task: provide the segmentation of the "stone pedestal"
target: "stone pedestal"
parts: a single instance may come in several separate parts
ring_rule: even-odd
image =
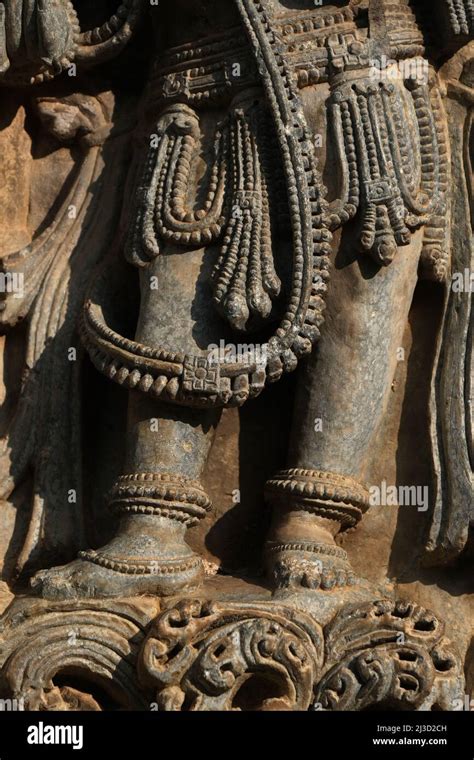
[[[427,610],[410,603],[386,599],[362,601],[362,591],[326,594],[324,608],[302,596],[291,601],[272,598],[265,588],[229,578],[207,580],[199,596],[163,600],[150,596],[126,599],[53,602],[18,597],[2,617],[0,632],[1,697],[14,700],[26,710],[91,710],[114,709],[174,711],[289,710],[452,710],[456,700],[464,697],[461,660],[446,635],[443,623]]]

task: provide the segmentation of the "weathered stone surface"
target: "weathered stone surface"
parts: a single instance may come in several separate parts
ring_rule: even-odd
[[[152,6],[145,0],[108,1],[24,0],[0,6],[0,258],[1,336],[0,431],[0,697],[24,700],[28,709],[291,710],[454,710],[474,686],[472,551],[474,513],[472,160],[474,7],[472,0],[337,0],[317,6],[310,0],[177,0]]]

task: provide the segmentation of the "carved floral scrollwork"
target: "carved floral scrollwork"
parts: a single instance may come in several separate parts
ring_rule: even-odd
[[[444,634],[444,625],[432,613],[412,603],[386,600],[344,605],[324,628],[308,613],[274,601],[247,603],[185,599],[158,613],[159,605],[148,596],[139,600],[62,603],[28,602],[13,605],[3,618],[0,630],[0,697],[20,701],[27,710],[58,711],[70,710],[133,709],[168,711],[225,711],[284,710],[360,711],[369,709],[430,710],[452,711],[465,692],[460,658]]]
[[[289,607],[265,604],[236,606],[195,600],[186,600],[163,612],[152,625],[139,660],[139,671],[143,684],[157,688],[157,706],[159,710],[354,710],[377,709],[427,710],[434,706],[443,710],[453,710],[453,701],[464,692],[459,658],[444,636],[444,625],[431,613],[411,603],[384,601],[345,606],[324,630],[324,641],[321,627],[310,617]]]
[[[196,600],[185,600],[161,614],[154,623],[143,648],[139,664],[139,670],[143,681],[158,688],[157,703],[160,710],[307,710],[311,701],[312,685],[321,665],[323,653],[323,640],[321,628],[307,616],[290,609],[272,605],[226,605]]]
[[[408,710],[453,709],[453,700],[462,692],[462,676],[459,658],[444,636],[444,624],[430,612],[414,604],[406,602],[377,601],[360,606],[351,605],[343,609],[325,630],[326,658],[325,672],[317,687],[313,708],[327,710],[351,710],[358,711],[371,708]]]

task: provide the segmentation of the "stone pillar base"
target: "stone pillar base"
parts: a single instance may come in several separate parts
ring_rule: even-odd
[[[406,710],[454,710],[455,701],[464,697],[464,683],[460,658],[445,634],[443,623],[432,613],[410,602],[382,599],[352,601],[346,594],[332,592],[332,602],[324,608],[303,601],[273,600],[266,589],[254,586],[240,602],[239,581],[227,577],[206,582],[200,597],[161,600],[150,596],[125,599],[52,602],[31,598],[17,598],[0,620],[0,698],[18,700],[25,710],[97,710],[108,709],[177,711],[284,710],[362,711],[372,708]]]

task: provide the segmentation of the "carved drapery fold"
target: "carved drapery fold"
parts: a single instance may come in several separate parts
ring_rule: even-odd
[[[71,0],[33,0],[32,4],[3,2],[0,6],[0,84],[37,84],[54,78],[73,64],[83,66],[99,63],[117,55],[131,39],[146,7],[142,0],[123,0],[114,14],[101,25],[85,32],[81,31],[78,15]]]
[[[35,106],[40,116],[44,116],[54,136],[66,142],[80,135],[78,157],[61,191],[58,206],[44,230],[32,239],[29,245],[2,258],[0,267],[7,278],[21,277],[24,287],[21,299],[13,292],[2,292],[1,297],[0,326],[9,341],[12,328],[22,321],[27,322],[25,362],[20,396],[6,434],[0,440],[1,498],[7,500],[33,473],[33,493],[28,531],[23,539],[15,570],[17,574],[41,561],[53,548],[66,558],[72,557],[84,542],[84,524],[81,461],[81,361],[68,361],[68,353],[72,350],[77,359],[83,353],[77,330],[77,320],[91,273],[110,245],[119,216],[120,199],[117,193],[108,191],[109,184],[114,188],[124,180],[127,134],[121,134],[123,124],[113,127],[111,121],[115,101],[111,91],[92,95],[72,94],[64,98],[38,97]],[[76,114],[68,130],[63,128],[61,118],[63,110]],[[75,502],[69,504],[66,515],[62,512],[69,489],[75,489]]]
[[[471,42],[451,59],[440,72],[448,93],[448,123],[450,142],[459,147],[452,155],[453,174],[458,178],[457,187],[453,189],[451,234],[448,241],[452,256],[451,277],[445,292],[442,321],[437,343],[432,379],[430,404],[432,453],[434,480],[434,495],[430,522],[426,534],[425,557],[428,564],[448,564],[462,555],[469,545],[471,529],[474,523],[474,441],[473,432],[474,374],[473,341],[474,314],[472,302],[472,273],[474,268],[472,171],[473,165],[472,147],[474,91],[471,71],[474,46]],[[465,284],[459,287],[460,278]]]

